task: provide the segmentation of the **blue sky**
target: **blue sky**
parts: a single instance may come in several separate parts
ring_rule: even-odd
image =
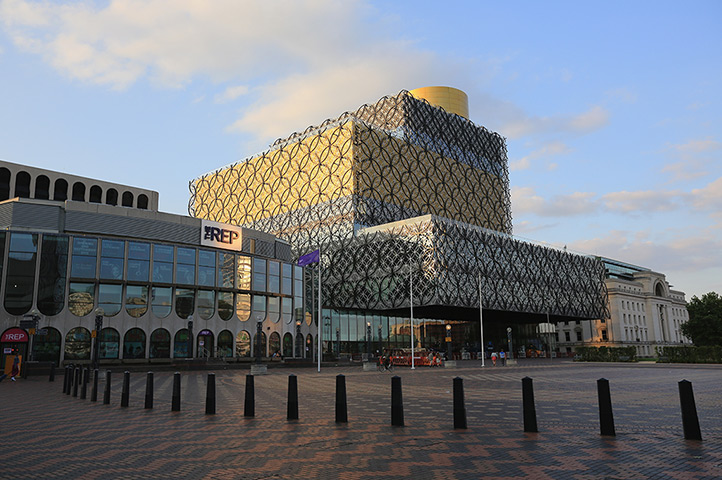
[[[722,45],[722,3],[717,1],[555,2],[472,2],[275,0],[255,1],[220,0],[204,2],[183,0],[40,2],[0,0],[0,159],[158,190],[162,211],[187,214],[188,182],[198,175],[265,149],[273,140],[402,90],[431,85],[450,85],[469,94],[471,120],[507,137],[515,235],[579,252],[607,256],[665,273],[669,282],[690,296],[722,290]]]

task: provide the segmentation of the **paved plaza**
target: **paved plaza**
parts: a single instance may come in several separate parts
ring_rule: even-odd
[[[529,361],[518,366],[480,368],[477,362],[459,362],[459,368],[397,368],[393,373],[365,372],[359,367],[323,367],[321,374],[312,368],[269,369],[269,375],[255,376],[255,418],[244,418],[244,395],[247,370],[216,370],[216,415],[205,415],[206,372],[183,372],[181,412],[171,412],[173,372],[155,372],[154,409],[144,410],[146,374],[131,373],[129,408],[120,408],[122,372],[113,373],[111,405],[102,404],[103,375],[98,402],[86,400],[63,394],[63,375],[51,384],[46,376],[0,383],[0,431],[3,441],[0,470],[1,479],[185,479],[510,479],[722,479],[722,366],[642,364],[586,364],[559,361]],[[684,440],[679,402],[678,382],[683,379],[692,381],[703,441]],[[609,379],[617,437],[600,437],[596,380],[603,377]],[[521,378],[533,378],[539,433],[523,433]],[[453,429],[452,386],[456,376],[463,378],[468,429]],[[405,427],[391,426],[391,376],[402,378]],[[348,424],[334,423],[336,375],[345,375],[348,400]],[[300,420],[286,420],[288,374],[297,375]]]

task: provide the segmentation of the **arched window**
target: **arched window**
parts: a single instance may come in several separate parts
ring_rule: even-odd
[[[198,293],[197,303],[198,303],[197,307],[198,313],[201,318],[205,320],[209,320],[213,316],[215,308],[215,292],[212,290],[199,290]]]
[[[10,192],[10,188],[11,172],[6,168],[0,166],[0,201],[3,201],[9,199]]]
[[[284,334],[283,341],[283,357],[293,357],[293,335],[288,332]]]
[[[152,332],[150,340],[150,358],[170,358],[170,333],[165,328],[158,328]]]
[[[118,194],[117,190],[111,188],[107,190],[106,195],[106,204],[108,205],[117,206],[118,200]]]
[[[218,312],[219,316],[222,320],[227,321],[231,319],[233,315],[233,292],[218,292]]]
[[[21,171],[16,174],[15,191],[15,196],[22,198],[30,198],[30,176],[26,171]]]
[[[665,295],[665,293],[664,288],[661,283],[657,283],[655,289],[655,295],[659,297],[664,297]]]
[[[65,302],[65,293],[67,277],[66,272],[67,268],[69,237],[50,234],[43,234],[40,264],[40,274],[38,280],[38,292],[37,305],[40,312],[44,315],[52,316],[57,315],[63,310]]]
[[[122,285],[118,284],[100,284],[98,287],[98,303],[99,307],[103,308],[105,317],[111,317],[116,315],[121,311],[122,295]]]
[[[174,358],[189,358],[189,346],[188,342],[189,338],[189,334],[188,329],[184,328],[177,331],[174,337]]]
[[[68,184],[66,180],[60,178],[55,181],[53,200],[60,201],[66,201],[68,197],[67,193],[68,191]]]
[[[198,333],[197,338],[197,346],[196,344],[197,357],[205,358],[214,356],[214,336],[212,332],[207,329],[203,329]]]
[[[72,201],[78,201],[85,202],[85,193],[86,189],[85,185],[81,182],[77,182],[73,185],[72,192]]]
[[[132,328],[125,333],[123,345],[123,359],[140,359],[145,358],[146,338],[145,332],[139,328]]]
[[[236,313],[238,318],[241,322],[245,322],[249,319],[251,312],[251,294],[246,294],[240,293],[236,295]]]
[[[148,209],[148,197],[144,194],[140,194],[138,197],[137,204],[137,208],[140,209]]]
[[[6,311],[12,315],[22,315],[28,312],[32,307],[37,255],[37,234],[21,233],[12,232],[10,236],[4,304]]]
[[[148,309],[148,286],[126,285],[126,295],[125,300],[127,313],[134,318],[138,318],[144,315]]]
[[[127,207],[132,207],[133,205],[133,195],[130,191],[125,191],[122,196],[122,206]]]
[[[119,333],[116,329],[107,327],[101,330],[99,340],[99,359],[119,359],[120,336]]]
[[[260,355],[263,357],[267,356],[266,351],[267,353],[267,340],[265,332],[261,332],[260,335],[261,342],[260,349]],[[257,352],[256,351],[258,347],[258,335],[257,333],[255,337],[254,335],[253,347],[254,357]]]
[[[102,203],[102,188],[96,185],[92,185],[90,189],[89,202],[94,203]]]
[[[313,336],[309,333],[306,338],[306,349],[304,357],[307,358],[312,358],[314,350],[313,346],[314,344],[313,340]]]
[[[172,287],[152,287],[152,312],[155,317],[160,318],[165,318],[171,313],[172,307]]]
[[[54,362],[56,366],[60,366],[60,358],[61,336],[60,332],[56,329],[52,327],[44,327],[47,332],[46,334],[41,336],[39,335],[34,337],[33,346],[33,358],[35,361],[48,362],[46,361]]]
[[[50,181],[48,177],[44,175],[39,175],[35,181],[35,191],[34,198],[39,199],[43,199],[48,200],[50,197]]]
[[[269,355],[273,355],[277,353],[280,355],[281,353],[281,349],[280,336],[278,332],[273,332],[269,337]]]
[[[194,313],[195,293],[194,289],[176,288],[176,313],[181,319],[186,319]]]
[[[75,327],[67,333],[65,341],[65,353],[64,358],[67,360],[86,360],[90,359],[91,345],[91,337],[90,333],[86,328],[80,327]]]
[[[233,353],[233,338],[232,333],[228,330],[223,330],[218,334],[218,338],[217,342],[218,346],[218,351],[217,355],[220,357],[232,357]]]
[[[251,357],[251,351],[250,336],[247,331],[240,331],[236,337],[236,357]]]

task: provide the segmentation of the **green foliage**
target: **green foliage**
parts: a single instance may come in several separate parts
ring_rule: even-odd
[[[632,346],[628,347],[608,347],[604,346],[600,347],[588,347],[578,347],[576,351],[579,361],[613,362],[626,361],[631,362],[636,361],[636,348]]]
[[[695,346],[667,347],[657,347],[659,358],[658,362],[681,363],[722,363],[722,346],[705,346],[699,347]]]
[[[700,298],[693,296],[687,306],[689,316],[689,320],[681,326],[682,332],[697,346],[707,346],[722,345],[722,297],[714,292],[709,292]]]

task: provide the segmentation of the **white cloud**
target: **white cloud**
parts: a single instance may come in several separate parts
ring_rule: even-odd
[[[567,145],[559,141],[553,141],[535,150],[528,155],[518,160],[509,161],[509,167],[511,171],[516,171],[530,169],[532,162],[532,160],[549,156],[556,156],[569,153],[572,151]],[[553,162],[548,169],[553,170],[558,166]]]
[[[225,103],[230,102],[238,98],[247,94],[250,90],[247,85],[239,85],[226,88],[224,92],[215,96],[213,100],[217,103]]]
[[[679,202],[684,196],[680,191],[664,191],[650,190],[648,191],[635,191],[631,192],[627,191],[613,192],[608,193],[602,196],[602,200],[604,204],[609,210],[620,211],[625,213],[638,212],[669,211],[682,207]]]
[[[722,143],[710,138],[705,139],[697,139],[691,140],[684,144],[669,144],[667,149],[685,153],[689,152],[694,153],[719,150],[722,146]]]
[[[546,199],[536,194],[535,190],[530,187],[512,187],[512,210],[515,215],[533,214],[550,217],[559,217],[572,216],[586,214],[593,212],[599,208],[598,202],[595,198],[596,194],[585,192],[577,192],[565,195],[556,195]]]
[[[695,208],[702,210],[710,210],[714,213],[718,214],[722,209],[722,177],[721,177],[713,181],[703,188],[692,190],[691,194],[692,198],[692,203]]]
[[[527,115],[513,107],[507,106],[506,111],[500,113],[507,118],[500,127],[504,134],[513,139],[526,136],[543,134],[558,133],[585,134],[599,129],[609,124],[609,112],[601,106],[594,106],[585,112],[576,115],[536,117]]]

